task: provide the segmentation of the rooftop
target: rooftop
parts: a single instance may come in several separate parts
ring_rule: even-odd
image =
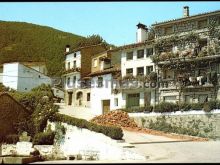
[[[179,18],[170,20],[157,23],[151,25],[153,26],[157,26],[165,24],[172,23],[180,21],[185,21],[189,19],[192,19],[198,17],[202,17],[208,15],[213,15],[219,13],[220,15],[220,10],[214,10],[216,11],[207,12],[194,15],[186,17]]]

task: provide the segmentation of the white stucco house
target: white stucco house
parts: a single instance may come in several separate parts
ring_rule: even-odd
[[[64,87],[64,101],[66,105],[68,105],[78,107],[90,107],[90,87],[86,85],[82,85],[82,83],[87,81],[87,75],[91,73],[91,56],[94,54],[99,53],[105,50],[105,46],[101,44],[97,45],[94,45],[81,47],[71,50],[69,45],[66,46],[65,55],[65,71],[63,75],[62,76],[64,80],[63,89]]]
[[[18,62],[15,62],[11,63],[7,63],[3,64],[3,69],[2,82],[5,86],[21,92],[27,92],[31,90],[31,89],[40,85],[44,83],[45,84],[50,84],[51,86],[51,78],[40,72],[34,69],[24,65]]]

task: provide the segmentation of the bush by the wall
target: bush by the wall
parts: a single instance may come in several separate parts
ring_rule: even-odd
[[[0,143],[15,144],[19,141],[19,135],[13,134],[9,134],[11,135],[1,136],[0,137]]]
[[[53,145],[54,141],[55,133],[56,132],[50,131],[46,132],[41,132],[36,134],[33,139],[33,144],[36,145]]]
[[[132,113],[145,112],[152,112],[153,110],[153,106],[147,105],[149,106],[141,107],[135,107],[129,108],[119,109],[122,110],[128,113]]]
[[[106,135],[107,136],[111,137],[112,139],[121,140],[123,136],[123,132],[121,128],[113,126],[104,126],[89,122],[87,120],[81,119],[76,118],[61,114],[56,114],[52,117],[54,118],[49,119],[50,121],[55,122],[61,122],[66,123],[70,125],[76,126],[80,128],[85,128],[95,132],[102,133]]]
[[[161,112],[159,113],[168,112],[174,112],[179,110],[179,108],[178,104],[167,102],[161,102],[161,103],[156,105],[154,108],[154,112]]]

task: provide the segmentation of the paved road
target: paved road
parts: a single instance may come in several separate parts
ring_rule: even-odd
[[[91,113],[91,109],[90,108],[82,107],[76,107],[64,105],[64,103],[57,103],[55,104],[60,106],[59,111],[59,113],[68,115],[74,117],[80,118],[88,120],[92,119],[92,118],[96,116]]]
[[[150,156],[147,162],[158,163],[188,163],[193,162],[191,163],[214,162],[219,162],[220,164],[220,141],[215,141],[197,142],[187,141],[183,142],[178,139],[173,139],[161,136],[149,135],[150,134],[137,133],[128,131],[124,131],[124,135],[125,141],[134,145],[138,152],[146,156]]]
[[[134,150],[138,152],[142,155],[148,156],[150,158],[145,162],[154,163],[191,163],[189,162],[195,163],[212,162],[210,163],[220,162],[220,141],[209,141],[203,142],[181,141],[178,139],[173,139],[161,136],[158,136],[141,133],[132,132],[124,130],[124,138],[127,143],[130,143],[135,146]],[[74,108],[70,106],[65,106],[61,105],[60,113],[67,114],[75,117],[82,118],[89,120],[95,116],[91,114],[90,109],[86,108]],[[128,161],[107,161],[109,162],[101,161],[92,161],[92,163],[128,163]],[[65,161],[63,163],[85,163],[85,161]],[[52,163],[62,163],[63,161],[55,161],[57,162]],[[140,163],[140,161],[135,161],[135,163]]]

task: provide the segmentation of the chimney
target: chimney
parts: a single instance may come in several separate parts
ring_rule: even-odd
[[[65,51],[66,53],[70,52],[70,45],[66,45],[66,50]]]
[[[148,29],[146,25],[140,23],[138,24],[137,25],[138,30],[137,28],[136,39],[136,41],[137,43],[142,42],[146,40],[147,40],[147,35]]]
[[[183,17],[189,17],[189,7],[188,6],[184,6],[183,9]]]

